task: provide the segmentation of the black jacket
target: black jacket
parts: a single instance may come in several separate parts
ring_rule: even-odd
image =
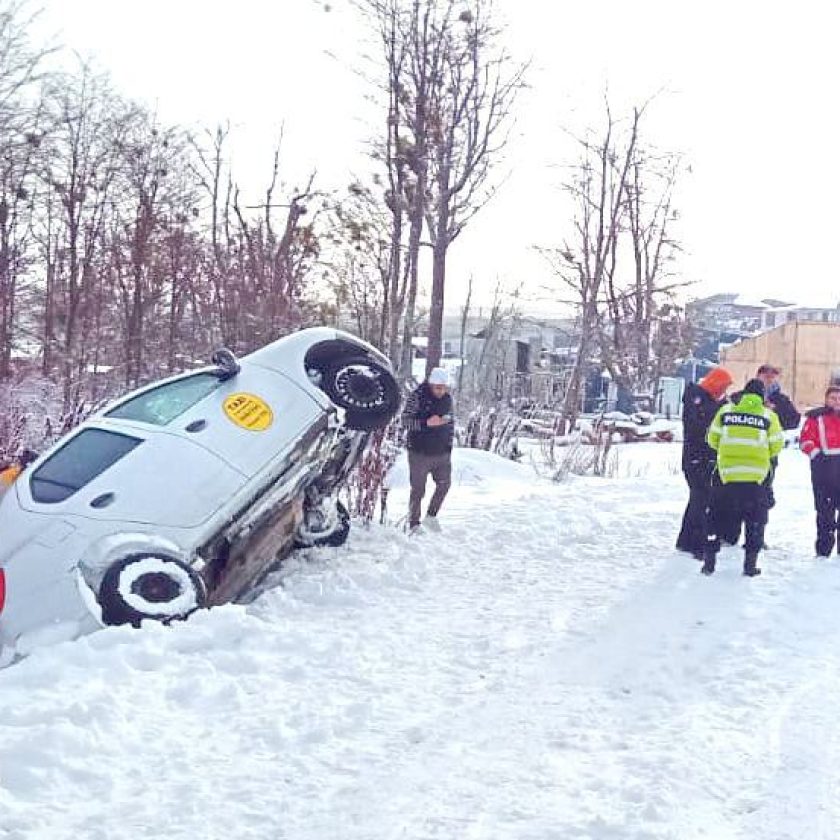
[[[770,395],[766,401],[767,406],[773,410],[779,418],[783,430],[788,431],[798,428],[801,419],[801,415],[789,397],[780,391]],[[739,402],[743,392],[737,392],[730,397],[733,403]]]
[[[707,431],[724,400],[717,401],[697,384],[689,383],[686,388],[683,399],[683,470],[688,471],[709,468],[716,462],[716,453],[706,442]]]
[[[408,431],[407,445],[409,450],[431,455],[443,454],[452,450],[454,435],[453,406],[451,395],[447,393],[439,399],[432,394],[429,384],[424,382],[408,397],[402,416],[403,425]],[[428,418],[435,415],[449,418],[449,422],[442,426],[430,427],[425,424]]]

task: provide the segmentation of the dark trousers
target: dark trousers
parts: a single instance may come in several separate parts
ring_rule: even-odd
[[[694,463],[690,462],[683,465],[683,472],[689,488],[689,498],[676,544],[677,549],[694,553],[700,553],[705,549],[708,511],[711,494],[711,481],[713,469],[713,463],[700,462]]]
[[[731,545],[737,544],[740,538],[743,521],[734,513],[727,518],[726,513],[722,511],[717,524],[718,534],[723,541]],[[777,466],[777,460],[772,458],[770,471],[761,486],[764,492],[767,511],[771,510],[776,504],[773,485]]]
[[[816,551],[818,555],[827,556],[831,554],[836,542],[840,552],[840,540],[838,540],[838,529],[840,529],[840,488],[821,485],[815,483],[813,487],[815,503],[817,530]]]
[[[427,513],[431,516],[437,515],[451,484],[451,451],[432,455],[410,450],[408,454],[410,484],[411,488],[409,506],[409,527],[419,526],[421,515],[421,504],[425,493],[428,476],[431,475],[435,483],[435,489],[428,507]]]
[[[766,487],[753,483],[738,483],[722,484],[716,481],[712,487],[708,521],[706,556],[715,557],[720,550],[722,537],[727,536],[727,531],[736,525],[739,532],[743,524],[745,530],[745,555],[756,557],[764,545],[764,535],[768,517],[768,500]]]

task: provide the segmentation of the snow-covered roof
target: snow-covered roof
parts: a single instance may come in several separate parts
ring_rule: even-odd
[[[762,300],[755,299],[748,296],[739,294],[733,301],[731,305],[739,307],[762,309],[766,309],[770,308],[769,304]]]

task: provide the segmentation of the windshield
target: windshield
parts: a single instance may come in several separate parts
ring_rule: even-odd
[[[159,426],[166,426],[220,386],[220,382],[217,376],[211,373],[200,373],[192,376],[167,383],[147,391],[125,402],[108,412],[105,416],[137,421]]]

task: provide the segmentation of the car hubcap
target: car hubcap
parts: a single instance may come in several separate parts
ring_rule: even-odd
[[[352,408],[369,410],[378,408],[384,405],[386,396],[378,371],[366,365],[351,365],[340,370],[336,376],[336,390],[346,404]]]
[[[132,583],[131,589],[132,593],[141,597],[145,600],[152,603],[162,603],[172,601],[181,594],[181,585],[171,577],[162,573],[149,573],[141,576]]]

